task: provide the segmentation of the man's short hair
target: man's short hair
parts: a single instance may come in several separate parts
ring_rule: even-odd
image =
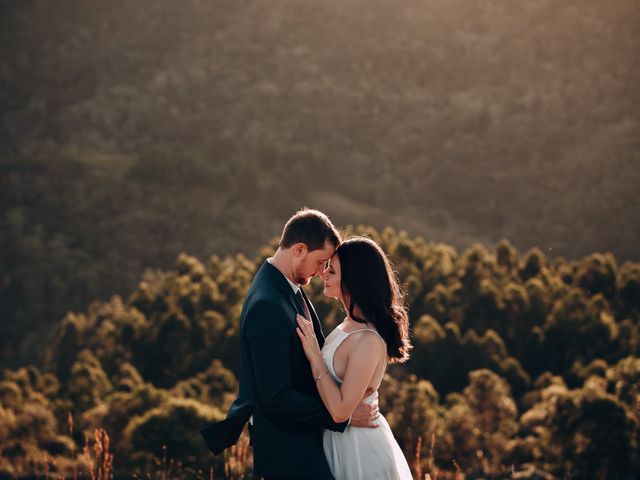
[[[287,222],[284,228],[279,244],[280,248],[288,248],[297,243],[301,242],[307,245],[308,251],[321,250],[324,246],[327,240],[336,248],[341,244],[341,236],[328,217],[323,213],[314,209],[310,209],[305,207],[292,216]]]

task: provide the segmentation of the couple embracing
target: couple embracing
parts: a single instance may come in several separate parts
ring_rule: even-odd
[[[398,480],[411,479],[409,467],[384,417],[378,411],[378,390],[388,363],[406,361],[411,347],[408,335],[408,318],[397,279],[385,254],[376,243],[366,237],[353,237],[344,241],[327,216],[318,210],[304,209],[295,214],[285,225],[276,253],[264,263],[255,276],[244,303],[240,321],[240,356],[239,395],[232,405],[225,420],[210,425],[201,431],[211,450],[216,454],[236,442],[244,426],[248,422],[254,458],[254,474],[265,479],[299,479],[336,480],[379,479]],[[302,288],[317,274],[324,280],[324,295],[338,299],[343,305],[347,317],[325,338],[315,310]]]

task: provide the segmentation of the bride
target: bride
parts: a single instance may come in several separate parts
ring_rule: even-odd
[[[311,321],[299,315],[297,332],[311,367],[318,391],[326,407],[336,422],[343,422],[349,418],[360,401],[374,402],[388,362],[403,362],[407,360],[411,346],[408,336],[408,318],[397,279],[385,254],[376,243],[365,237],[353,237],[340,245],[322,275],[325,295],[339,299],[348,315],[326,339],[324,346],[320,351]],[[371,479],[406,480],[412,479],[410,470],[385,418],[381,415],[376,421],[378,427],[373,429],[348,428],[342,433],[325,430],[323,436],[324,452],[335,480]]]

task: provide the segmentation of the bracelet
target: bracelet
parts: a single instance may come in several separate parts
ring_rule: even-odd
[[[321,378],[329,374],[329,371],[328,370],[326,371],[322,374],[314,378],[315,383],[316,382]]]

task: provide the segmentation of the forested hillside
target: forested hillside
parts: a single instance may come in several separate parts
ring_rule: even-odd
[[[340,225],[363,223],[381,228],[388,225],[463,249],[475,242],[491,245],[506,237],[523,251],[537,245],[547,254],[575,259],[593,252],[612,252],[618,259],[640,261],[639,151],[640,12],[634,0],[506,1],[331,0],[321,3],[286,0],[218,1],[85,1],[5,0],[0,5],[0,329],[1,364],[14,366],[40,356],[51,325],[69,309],[82,309],[89,301],[132,290],[144,267],[167,268],[182,249],[203,258],[213,254],[251,253],[277,233],[283,219],[305,204],[325,210]]]
[[[640,476],[640,263],[618,263],[612,255],[593,254],[574,261],[545,255],[537,249],[519,253],[507,240],[489,250],[477,244],[459,253],[451,246],[409,237],[405,232],[358,227],[357,232],[369,235],[389,253],[407,293],[414,350],[409,363],[390,368],[381,393],[381,406],[414,470],[451,479],[457,468],[470,478],[510,478],[517,471],[525,478],[563,478],[628,479]],[[263,247],[257,256],[210,257],[206,262],[182,253],[171,270],[148,270],[127,298],[115,297],[68,314],[58,322],[43,365],[4,371],[0,385],[0,474],[58,474],[96,469],[96,459],[118,473],[172,472],[180,478],[209,478],[210,469],[221,479],[226,458],[209,455],[197,428],[223,415],[237,390],[237,327],[242,300],[255,271],[275,245]],[[335,301],[324,298],[320,282],[314,281],[308,290],[328,333],[344,316]],[[251,456],[226,457],[227,468],[239,474],[250,468]],[[422,443],[420,462],[415,461],[418,442]],[[109,439],[105,456],[105,432]]]

